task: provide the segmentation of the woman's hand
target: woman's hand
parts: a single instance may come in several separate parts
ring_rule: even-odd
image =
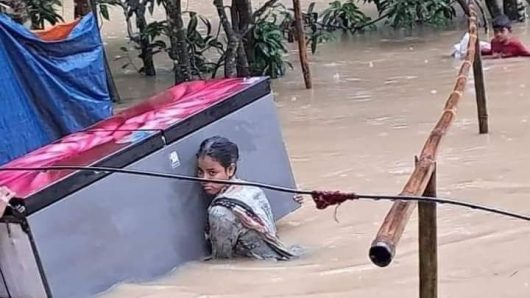
[[[6,203],[7,203],[13,198],[15,194],[8,189],[9,188],[4,187],[0,187],[0,199]]]
[[[294,201],[299,204],[303,204],[304,200],[304,197],[301,195],[297,195],[299,194],[295,195],[294,194],[293,199]]]

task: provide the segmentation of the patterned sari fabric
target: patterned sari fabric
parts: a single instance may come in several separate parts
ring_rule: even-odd
[[[277,236],[270,205],[263,191],[257,187],[239,186],[233,186],[229,187],[214,198],[208,209],[208,228],[207,235],[212,246],[212,258],[250,257],[263,260],[288,260],[294,258],[295,254],[282,243]]]

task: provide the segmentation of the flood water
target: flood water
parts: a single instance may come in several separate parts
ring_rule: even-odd
[[[369,34],[352,39],[333,42],[321,47],[317,55],[310,55],[314,86],[312,90],[305,90],[295,50],[290,54],[295,70],[273,83],[273,87],[286,143],[297,180],[301,187],[383,194],[398,194],[412,170],[414,155],[418,153],[440,114],[444,103],[452,89],[460,62],[449,57],[451,45],[459,40],[464,31],[460,29],[436,32],[415,32],[407,37],[389,34]],[[375,267],[368,258],[368,248],[391,203],[363,201],[345,203],[338,210],[339,224],[333,218],[334,209],[319,211],[308,200],[302,208],[279,222],[279,233],[284,242],[306,246],[310,251],[302,258],[291,262],[273,263],[255,261],[193,262],[154,281],[142,284],[121,284],[107,292],[104,297],[331,297],[418,297],[417,218],[414,214],[400,242],[394,262],[387,268]],[[443,144],[438,160],[438,195],[487,205],[530,215],[530,185],[527,170],[530,166],[530,59],[518,58],[506,60],[485,60],[484,64],[491,133],[479,136],[472,79],[459,108],[456,120]],[[530,227],[528,223],[472,210],[442,205],[438,208],[439,274],[439,297],[506,297],[530,297]],[[117,83],[125,101],[146,96],[169,86],[172,79],[169,69],[160,69],[157,79],[145,79],[129,70],[122,70],[117,62],[112,62]],[[125,40],[120,22],[103,25],[110,58],[120,54],[119,47]],[[529,45],[530,36],[525,25],[513,30]],[[211,13],[210,2],[189,4]]]

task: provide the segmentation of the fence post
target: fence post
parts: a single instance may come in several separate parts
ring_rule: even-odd
[[[312,84],[311,74],[308,61],[307,52],[306,40],[304,30],[304,22],[302,13],[301,9],[300,0],[293,0],[294,13],[295,21],[295,25],[297,34],[299,50],[299,54],[302,71],[306,88],[311,90]]]
[[[437,210],[436,203],[430,202],[418,202],[419,228],[419,282],[420,298],[437,298],[437,281],[438,277],[437,258]],[[436,197],[436,163],[428,184],[424,192],[424,196],[431,197]]]
[[[476,97],[477,105],[478,116],[479,126],[479,133],[484,134],[488,133],[488,119],[484,78],[482,62],[481,58],[480,43],[478,36],[477,39],[475,47],[475,51],[473,67],[474,81]],[[478,34],[478,29],[477,31],[477,36]]]

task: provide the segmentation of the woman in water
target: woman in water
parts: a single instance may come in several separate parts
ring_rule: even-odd
[[[205,193],[213,198],[208,210],[208,223],[206,235],[212,246],[212,258],[248,257],[265,260],[289,260],[296,255],[281,243],[278,237],[270,205],[264,193],[260,188],[248,186],[230,185],[205,182],[201,184]],[[236,175],[239,152],[237,145],[225,138],[216,136],[203,141],[197,154],[198,168],[198,177],[208,179],[237,181]],[[295,201],[301,203],[302,197],[295,196]]]

